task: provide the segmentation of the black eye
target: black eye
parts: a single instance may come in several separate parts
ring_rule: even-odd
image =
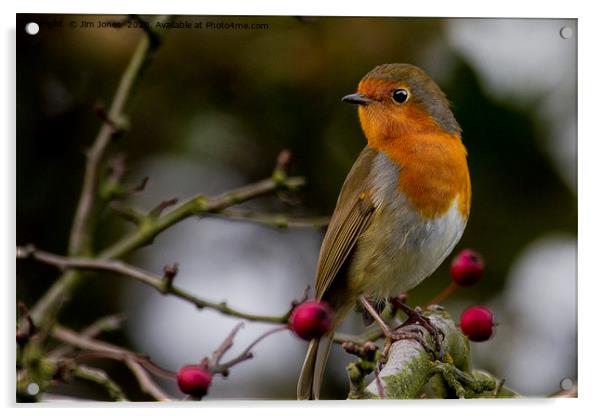
[[[403,89],[395,89],[392,94],[393,100],[400,104],[405,102],[409,96],[409,94],[407,90]]]

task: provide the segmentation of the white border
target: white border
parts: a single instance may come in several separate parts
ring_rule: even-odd
[[[0,204],[2,240],[0,248],[3,270],[1,280],[5,286],[2,293],[8,305],[0,328],[3,362],[0,392],[4,406],[10,406],[14,399],[14,315],[15,167],[15,68],[15,12],[112,14],[131,13],[149,14],[166,13],[191,14],[322,15],[484,17],[561,17],[578,18],[579,54],[579,165],[579,276],[579,368],[580,398],[576,400],[543,400],[450,402],[356,403],[345,402],[302,404],[283,402],[245,402],[207,403],[200,409],[186,405],[168,409],[144,405],[104,408],[93,407],[82,410],[91,414],[111,412],[141,414],[160,414],[176,410],[192,414],[226,412],[231,409],[236,413],[270,415],[344,412],[348,415],[403,411],[407,414],[428,411],[443,412],[445,416],[454,414],[505,415],[510,411],[534,410],[554,414],[563,414],[586,411],[600,401],[600,338],[599,311],[595,308],[601,303],[600,240],[601,233],[600,220],[602,210],[600,205],[602,141],[599,124],[602,94],[600,78],[601,68],[598,50],[600,43],[600,16],[595,7],[597,2],[508,0],[493,2],[472,2],[468,0],[440,1],[427,0],[413,1],[347,1],[330,5],[323,1],[288,2],[273,0],[239,1],[148,0],[140,1],[106,0],[95,2],[72,2],[64,0],[20,0],[14,3],[2,4],[3,37],[0,82],[3,95],[1,100],[0,127],[3,131],[0,170],[3,200]],[[45,407],[41,411],[51,414],[81,414],[81,408],[58,409]],[[35,409],[21,408],[28,414]],[[18,410],[8,409],[10,414]]]

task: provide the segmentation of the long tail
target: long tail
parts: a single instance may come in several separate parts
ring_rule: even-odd
[[[320,339],[315,339],[310,342],[300,375],[297,387],[297,400],[315,400],[319,399],[320,387],[332,345],[334,336],[334,330]]]

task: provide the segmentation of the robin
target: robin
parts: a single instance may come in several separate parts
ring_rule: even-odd
[[[341,101],[357,105],[361,126],[368,143],[359,155],[342,186],[332,218],[321,247],[316,274],[316,299],[328,302],[334,310],[334,328],[342,322],[358,300],[381,326],[388,338],[394,333],[387,328],[373,306],[374,300],[386,300],[415,287],[434,272],[452,250],[463,234],[470,210],[471,190],[466,151],[461,139],[461,129],[450,109],[448,100],[436,83],[422,70],[410,64],[384,64],[376,67],[361,79],[356,93],[344,96]],[[321,381],[333,339],[334,331],[310,342],[297,387],[298,399],[318,399]]]

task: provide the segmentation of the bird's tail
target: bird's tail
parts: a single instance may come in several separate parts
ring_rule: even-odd
[[[332,345],[334,336],[334,330],[320,339],[313,339],[310,343],[308,349],[299,378],[297,388],[297,400],[315,400],[319,399],[320,387]]]

